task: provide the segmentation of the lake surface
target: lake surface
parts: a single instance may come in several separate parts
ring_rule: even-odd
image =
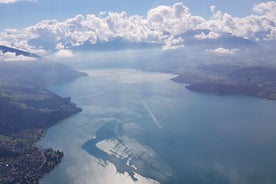
[[[40,144],[45,147],[50,147],[64,151],[65,155],[61,163],[51,173],[41,180],[41,184],[50,184],[54,183],[65,184],[119,184],[140,183],[145,184],[150,183],[179,184],[187,183],[192,184],[217,184],[276,183],[276,102],[252,97],[238,96],[224,96],[208,95],[191,92],[185,89],[185,85],[176,83],[170,80],[175,75],[162,73],[147,72],[129,69],[103,69],[101,70],[86,70],[89,76],[61,86],[52,87],[51,90],[62,96],[68,96],[84,110],[80,113],[68,118],[50,128]]]

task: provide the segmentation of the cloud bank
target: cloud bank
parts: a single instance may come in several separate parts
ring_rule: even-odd
[[[56,57],[61,58],[70,58],[74,56],[73,52],[69,50],[65,50],[64,49],[57,51],[55,54]]]
[[[227,56],[231,55],[235,55],[239,50],[240,49],[228,49],[220,47],[221,48],[213,49],[207,49],[206,52],[212,54],[218,55],[222,55],[226,56],[229,55]]]
[[[212,39],[216,39],[226,34],[254,40],[276,40],[276,2],[272,1],[264,3],[256,4],[252,9],[254,13],[245,17],[235,17],[227,13],[223,13],[214,6],[209,7],[213,15],[209,20],[202,17],[191,14],[188,7],[181,3],[177,3],[171,6],[159,6],[149,10],[146,16],[144,17],[138,15],[128,16],[126,12],[102,12],[98,15],[91,14],[85,15],[77,15],[64,21],[50,20],[44,20],[34,25],[21,30],[13,29],[8,29],[0,33],[0,45],[4,45],[30,51],[40,55],[49,52],[57,52],[60,50],[67,50],[73,47],[89,43],[92,44],[106,42],[118,39],[122,39],[130,42],[157,43],[163,45],[163,50],[178,48],[183,48],[185,44],[185,40],[181,39],[181,34],[191,30],[209,30],[208,34],[202,32],[194,37],[199,40]],[[13,2],[16,0],[0,0],[0,2]]]
[[[0,51],[0,61],[35,61],[36,59],[36,58],[24,56],[22,55],[16,55],[16,53],[10,52],[8,52],[4,53]]]

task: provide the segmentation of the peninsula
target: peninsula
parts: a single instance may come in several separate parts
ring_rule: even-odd
[[[172,79],[173,81],[187,84],[186,88],[192,91],[206,93],[221,95],[240,95],[253,96],[267,99],[276,100],[276,68],[263,67],[257,66],[242,66],[236,65],[210,64],[208,65],[202,65],[195,69],[182,72],[177,77]]]

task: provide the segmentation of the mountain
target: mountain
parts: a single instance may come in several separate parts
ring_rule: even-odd
[[[50,91],[45,87],[52,85],[70,81],[82,76],[87,76],[84,73],[76,71],[69,67],[59,63],[38,61],[36,62],[29,62],[0,62],[0,152],[0,183],[4,184],[15,183],[39,183],[39,179],[52,170],[61,160],[64,152],[56,151],[52,149],[38,148],[37,143],[49,127],[63,119],[80,112],[82,108],[79,108],[72,102],[70,97],[61,97]]]
[[[95,44],[91,44],[90,42],[86,42],[80,46],[73,47],[73,50],[78,51],[92,51],[90,50],[97,51],[109,51],[116,50],[135,49],[145,49],[156,48],[161,47],[161,44],[144,42],[138,42],[128,41],[121,38],[120,38],[105,42],[98,42]]]
[[[81,109],[71,102],[71,98],[67,97],[61,97],[57,95],[43,87],[33,84],[29,82],[25,82],[14,80],[4,80],[0,79],[0,107],[1,111],[0,116],[0,135],[3,134],[9,136],[13,134],[27,129],[38,128],[47,128],[59,121],[69,116],[77,113],[81,111]]]
[[[52,149],[38,148],[37,143],[49,127],[63,119],[82,111],[72,102],[70,97],[60,97],[39,84],[34,84],[29,78],[13,79],[0,78],[0,153],[0,163],[2,164],[0,168],[0,183],[4,184],[13,183],[38,183],[39,179],[52,170],[61,160],[63,153]],[[5,167],[2,167],[4,162]]]
[[[234,36],[230,34],[225,34],[215,39],[198,39],[194,36],[204,33],[206,36],[210,31],[208,30],[192,30],[184,33],[175,37],[176,38],[183,38],[185,47],[195,48],[212,49],[221,48],[219,47],[230,49],[260,49],[262,46],[251,40],[240,37]],[[121,38],[118,38],[113,40],[105,42],[97,42],[96,44],[92,44],[88,41],[83,44],[79,46],[71,48],[76,51],[92,51],[90,50],[99,51],[114,50],[135,49],[139,49],[160,48],[165,44],[158,43],[136,42],[125,40]]]
[[[263,47],[256,42],[242,37],[235,36],[229,33],[220,34],[217,38],[212,39],[207,36],[211,31],[204,29],[198,29],[196,30],[191,30],[179,35],[177,35],[173,38],[179,39],[179,37],[184,40],[183,44],[187,47],[195,48],[196,49],[200,48],[207,49],[216,49],[220,47],[230,49],[241,49],[239,50],[248,49],[258,49]],[[60,40],[66,49],[71,49],[75,51],[109,51],[131,49],[144,49],[161,48],[166,43],[161,43],[142,42],[138,42],[132,41],[119,37],[107,41],[103,41],[99,40],[95,43],[91,43],[89,40],[85,41],[78,46],[75,46],[71,43],[65,40]],[[52,51],[53,53],[56,49],[56,43],[45,39],[36,38],[29,41],[28,43],[33,46],[40,47],[47,51]],[[163,34],[164,36],[170,38],[172,35],[164,30]],[[202,37],[206,37],[207,39],[199,39],[195,38],[200,35]]]
[[[15,53],[16,55],[17,56],[22,55],[27,57],[40,58],[40,56],[33,53],[27,52],[28,51],[24,51],[17,49],[1,45],[0,46],[0,51],[4,52],[2,53],[12,52],[10,53]]]
[[[35,84],[37,84],[43,86],[53,85],[71,81],[80,77],[88,75],[84,73],[77,71],[66,65],[59,63],[55,62],[43,61],[38,61],[36,62],[0,62],[0,78],[3,79],[9,80],[11,79],[21,81],[29,81]]]
[[[235,49],[256,49],[261,47],[261,46],[254,42],[254,41],[240,37],[234,36],[231,34],[225,34],[215,39],[201,39],[201,40],[196,38],[196,35],[199,35],[203,33],[206,35],[210,33],[210,31],[208,30],[192,30],[186,32],[181,35],[177,36],[182,38],[186,47],[201,47],[209,49],[214,49],[222,47],[222,48]]]

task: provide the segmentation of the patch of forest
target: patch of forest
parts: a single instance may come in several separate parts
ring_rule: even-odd
[[[8,81],[7,80],[3,81],[0,80],[0,107],[1,111],[0,116],[0,134],[9,135],[16,133],[22,130],[34,128],[47,128],[59,121],[82,110],[76,106],[76,105],[72,103],[70,97],[61,97],[48,90],[45,88],[32,84],[25,82],[20,82],[12,80]]]

